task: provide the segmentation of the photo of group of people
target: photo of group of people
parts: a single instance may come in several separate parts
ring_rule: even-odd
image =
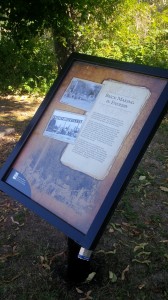
[[[86,111],[88,111],[91,109],[95,102],[96,98],[102,87],[102,84],[96,83],[91,81],[79,79],[80,78],[73,78],[71,82],[60,101],[62,103],[68,104],[68,105],[82,109]]]
[[[45,136],[65,142],[70,143],[74,143],[80,131],[82,124],[85,119],[85,116],[81,114],[77,114],[67,111],[55,110],[52,115],[43,134]],[[90,111],[93,106],[100,91],[102,87],[102,84],[97,83],[90,81],[77,78],[73,78],[70,83],[60,100],[60,102],[68,105],[74,107],[81,109],[85,111]]]
[[[55,110],[49,121],[49,122],[45,130],[43,135],[46,136],[66,142],[70,143],[74,143],[80,130],[80,129],[85,118],[85,116],[78,114],[68,112],[59,110]]]

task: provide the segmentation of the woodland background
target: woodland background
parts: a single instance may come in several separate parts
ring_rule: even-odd
[[[168,0],[162,0],[69,0],[65,1],[59,0],[1,0],[0,7],[0,93],[16,93],[45,93],[48,89],[57,75],[70,53],[77,52],[99,56],[118,60],[167,68],[168,64]]]

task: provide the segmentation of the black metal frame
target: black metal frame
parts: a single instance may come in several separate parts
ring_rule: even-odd
[[[7,184],[6,179],[11,169],[11,167],[23,148],[27,140],[33,132],[34,129],[39,120],[43,117],[43,114],[51,101],[55,93],[61,84],[67,73],[75,61],[83,62],[95,65],[109,67],[115,69],[148,75],[158,78],[168,79],[168,71],[163,69],[123,62],[74,53],[69,58],[63,69],[54,83],[35,115],[32,119],[24,133],[4,165],[0,171],[0,189],[26,206],[63,232],[70,238],[85,248],[90,249],[94,249],[110,217],[114,211],[122,194],[125,189],[145,151],[165,114],[168,106],[168,82],[157,102],[145,124],[118,174],[107,195],[87,234],[84,234],[48,210],[8,184]]]

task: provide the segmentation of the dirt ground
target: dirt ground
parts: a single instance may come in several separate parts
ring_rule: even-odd
[[[87,299],[104,300],[108,299],[155,300],[168,299],[168,174],[168,148],[167,144],[168,116],[166,116],[162,122],[156,134],[147,150],[105,231],[92,257],[90,275],[84,282],[70,285],[66,282],[65,275],[67,264],[67,238],[60,232],[16,201],[0,191],[0,206],[1,210],[0,219],[0,241],[1,245],[0,254],[0,292],[2,300],[40,300],[72,299],[83,300]],[[42,97],[26,96],[8,96],[0,97],[0,165],[2,165],[15,145],[38,106],[42,102]]]

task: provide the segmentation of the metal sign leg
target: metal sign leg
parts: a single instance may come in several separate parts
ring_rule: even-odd
[[[67,276],[67,280],[71,282],[80,282],[85,281],[85,280],[88,276],[90,272],[90,261],[88,258],[88,253],[90,256],[92,251],[91,251],[83,248],[75,242],[72,239],[68,238],[68,259]],[[89,253],[87,252],[85,251],[89,251]]]

